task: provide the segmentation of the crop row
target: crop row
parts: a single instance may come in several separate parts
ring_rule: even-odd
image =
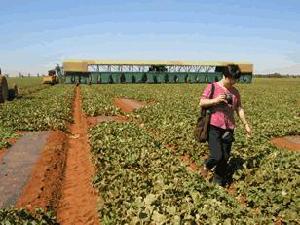
[[[72,101],[74,93],[74,87],[70,86],[54,86],[40,91],[6,103],[0,106],[0,146],[3,147],[7,146],[7,139],[13,136],[16,131],[31,131],[56,130],[66,130],[66,122],[72,122],[71,109],[72,111]]]
[[[56,221],[56,217],[54,216],[52,212],[46,212],[41,209],[37,209],[34,213],[31,213],[24,209],[0,209],[0,225],[20,224],[25,225],[35,225],[33,224],[42,225],[59,225]]]
[[[291,224],[299,222],[298,218],[300,195],[298,188],[300,184],[299,167],[299,153],[285,151],[278,149],[270,144],[270,138],[289,134],[297,134],[300,126],[299,113],[298,109],[300,96],[298,89],[300,81],[293,79],[270,80],[258,79],[252,85],[238,85],[246,112],[254,133],[252,139],[246,139],[239,123],[236,132],[236,141],[233,148],[233,153],[230,165],[234,172],[233,177],[237,193],[241,197],[245,197],[247,205],[274,221],[280,218],[285,222]],[[204,85],[172,85],[114,85],[85,87],[83,91],[93,93],[93,97],[89,98],[90,104],[96,104],[103,99],[107,102],[105,106],[108,110],[112,103],[111,98],[118,96],[124,96],[141,100],[155,100],[156,104],[140,110],[131,116],[136,120],[144,124],[144,128],[151,134],[155,135],[156,139],[163,144],[171,144],[175,146],[177,154],[189,154],[200,166],[208,152],[207,146],[194,141],[192,132],[194,127],[199,109],[198,105],[199,97],[204,89]],[[104,95],[102,93],[110,93],[110,95]],[[92,107],[87,104],[86,108]]]
[[[94,184],[101,194],[104,204],[100,210],[101,224],[221,224],[263,224],[270,223],[271,219],[262,217],[253,213],[249,208],[242,207],[235,199],[231,197],[221,188],[208,184],[199,175],[189,172],[179,159],[173,155],[171,151],[163,146],[160,142],[155,140],[142,129],[131,123],[127,123],[119,124],[114,122],[98,125],[90,131],[90,140],[96,168],[96,175],[94,179]]]
[[[81,88],[83,104],[83,109],[86,114],[90,116],[103,115],[109,116],[113,116],[121,113],[120,109],[116,108],[113,104],[113,100],[112,96],[114,96],[114,91],[109,88],[105,88],[101,94],[102,95],[98,95],[97,90],[96,88],[94,93],[93,89],[92,89],[87,86],[82,86]]]

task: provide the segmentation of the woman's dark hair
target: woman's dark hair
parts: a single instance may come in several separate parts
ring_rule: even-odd
[[[239,79],[241,75],[241,72],[239,66],[235,64],[231,64],[227,65],[225,68],[224,66],[224,70],[223,73],[225,77],[230,77],[234,79]]]

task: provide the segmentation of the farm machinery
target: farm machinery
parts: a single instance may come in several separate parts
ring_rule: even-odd
[[[62,67],[60,67],[57,63],[57,66],[55,68],[48,71],[48,75],[47,76],[43,76],[43,78],[42,83],[45,84],[49,84],[54,85],[60,82],[62,82],[62,80],[61,80],[63,75],[62,74]]]
[[[253,64],[245,62],[231,62],[209,61],[157,61],[153,60],[149,61],[131,60],[67,60],[63,62],[63,69],[62,78],[66,84],[98,84],[121,83],[210,83],[222,79],[222,70],[229,64],[234,64],[238,65],[241,71],[241,77],[239,80],[240,83],[251,83],[253,72]]]
[[[14,83],[13,87],[9,88],[8,83],[6,77],[0,74],[0,103],[3,103],[8,100],[11,100],[18,96],[19,90],[17,85],[15,84]]]
[[[44,76],[43,79],[42,83],[45,84],[49,84],[54,85],[58,83],[58,78],[56,74],[56,70],[49,70],[48,72],[48,76]]]

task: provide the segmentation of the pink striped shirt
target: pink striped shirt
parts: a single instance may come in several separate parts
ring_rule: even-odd
[[[234,111],[240,106],[241,106],[241,100],[240,95],[238,90],[234,87],[227,89],[219,84],[218,82],[214,82],[215,89],[212,98],[216,98],[218,96],[222,94],[231,94],[232,96],[232,105],[227,104],[225,103],[221,103],[212,107],[212,112],[210,124],[217,127],[224,129],[234,129],[235,127]],[[206,99],[208,99],[210,94],[211,88],[211,84],[208,84],[203,93],[201,97],[201,98]]]

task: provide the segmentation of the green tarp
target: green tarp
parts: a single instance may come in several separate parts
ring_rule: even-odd
[[[186,83],[187,79],[187,74],[185,73],[177,73],[177,82],[180,83]]]
[[[220,81],[222,79],[223,75],[224,74],[217,72],[219,73],[215,73],[215,81]]]
[[[177,72],[172,73],[170,72],[146,72],[148,73],[140,72],[127,72],[123,73],[119,72],[93,72],[91,73],[68,73],[64,76],[59,79],[60,84],[61,83],[71,84],[76,83],[87,84],[91,83],[95,84],[100,83],[159,83],[187,83],[185,82],[194,83],[209,83],[221,80],[223,75],[219,72],[209,72],[203,73],[189,72],[191,73]],[[252,83],[252,74],[243,74],[239,80],[240,83]]]
[[[122,74],[118,72],[115,72],[111,73],[112,82],[115,83],[121,83],[121,76]]]
[[[65,83],[68,84],[72,84],[73,83],[72,79],[73,80],[71,75],[66,75],[65,78]]]
[[[75,75],[73,76],[74,80],[73,78],[75,84],[81,83],[80,82],[80,76],[79,75]]]
[[[92,77],[90,79],[92,84],[97,84],[100,79],[100,73],[96,72],[93,73],[92,72],[90,76]]]
[[[125,82],[128,83],[135,83],[135,79],[133,74],[130,72],[126,72],[124,73],[125,77]]]
[[[209,74],[207,76],[207,82],[210,83],[214,82],[215,81],[215,77],[213,73]]]
[[[112,79],[111,74],[110,72],[102,72],[101,71],[100,76],[101,83],[112,83]]]
[[[177,74],[173,73],[168,73],[168,83],[176,83],[177,81]]]
[[[80,84],[85,84],[89,83],[89,76],[83,75],[81,75],[80,78]]]
[[[239,80],[240,83],[251,83],[252,79],[252,75],[250,74],[242,74]]]
[[[166,73],[162,73],[158,72],[157,74],[156,72],[157,82],[158,83],[166,83],[167,81],[167,74]]]
[[[124,74],[125,78],[125,82],[128,83],[144,83],[146,80],[146,76],[144,72],[125,72]]]
[[[207,73],[198,73],[197,79],[199,83],[206,83],[207,81]]]
[[[198,74],[196,73],[188,73],[188,78],[187,79],[189,83],[196,83],[197,82],[197,78]]]
[[[148,72],[147,74],[146,72],[147,80],[146,82],[149,83],[156,83],[157,81],[156,74],[151,72]]]
[[[88,84],[90,81],[90,76],[92,76],[88,73],[83,73],[85,74],[79,73],[69,73],[65,75],[64,79],[64,83],[69,84],[74,84],[72,83],[78,84],[76,83],[81,84]]]
[[[207,82],[210,83],[221,80],[223,75],[221,74],[223,73],[215,72],[213,73],[207,73]]]
[[[146,74],[143,72],[134,72],[133,74],[135,83],[145,83],[145,82],[147,78]]]

